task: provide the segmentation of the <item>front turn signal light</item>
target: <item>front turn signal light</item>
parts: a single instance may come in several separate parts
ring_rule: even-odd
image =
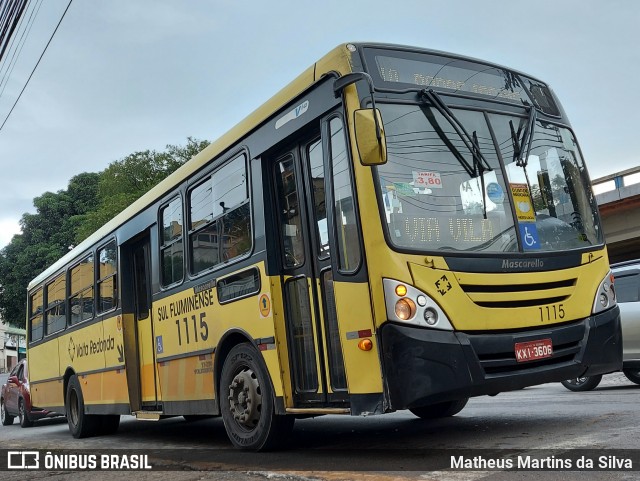
[[[373,342],[369,339],[361,339],[358,344],[358,348],[362,350],[363,351],[368,351],[372,350],[373,346]]]

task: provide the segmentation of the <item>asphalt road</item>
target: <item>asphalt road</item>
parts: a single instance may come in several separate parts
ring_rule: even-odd
[[[135,473],[136,481],[151,479],[170,479],[174,481],[205,479],[233,480],[252,479],[341,480],[345,479],[386,480],[412,479],[445,481],[534,479],[540,481],[560,479],[640,479],[640,417],[638,411],[640,388],[620,374],[608,375],[594,392],[572,393],[559,384],[549,384],[491,397],[473,398],[461,413],[454,417],[432,421],[419,420],[408,412],[365,418],[328,416],[297,421],[287,449],[271,453],[247,453],[234,450],[227,439],[220,418],[187,423],[179,417],[158,422],[141,422],[123,416],[120,429],[116,435],[76,440],[70,436],[64,419],[41,421],[35,428],[23,429],[17,424],[0,428],[0,449],[62,449],[77,453],[102,453],[112,449],[126,449],[115,453],[135,453],[140,449],[149,454],[151,465],[172,471]],[[72,472],[40,472],[30,472],[30,478],[54,476],[58,479],[119,479],[124,473]],[[24,472],[9,471],[0,474],[3,480],[24,479]],[[492,469],[491,463],[511,462],[514,469]],[[594,463],[594,468],[586,466],[578,472],[579,457]],[[604,470],[597,470],[601,457],[606,466]],[[627,459],[632,463],[632,470],[623,469]],[[534,470],[524,471],[527,461]],[[535,462],[548,464],[540,470]]]

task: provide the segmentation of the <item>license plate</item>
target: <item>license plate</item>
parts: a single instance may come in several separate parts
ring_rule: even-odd
[[[527,362],[550,357],[553,355],[552,339],[543,339],[539,340],[517,343],[515,345],[515,354],[517,362]]]

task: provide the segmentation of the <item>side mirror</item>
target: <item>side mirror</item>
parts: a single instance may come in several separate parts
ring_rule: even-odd
[[[343,91],[346,87],[359,81],[366,81],[368,86],[371,100],[372,108],[357,110],[354,113],[354,118],[355,132],[357,147],[362,165],[368,166],[381,165],[386,163],[387,159],[387,150],[382,121],[380,113],[376,107],[374,94],[375,92],[373,81],[370,75],[364,72],[354,72],[345,75],[337,79],[334,83],[334,93],[336,97],[342,95]]]
[[[8,379],[8,383],[13,383],[11,384],[19,385],[20,384],[17,376],[10,376]]]
[[[361,109],[354,112],[354,121],[356,142],[358,151],[362,165],[368,166],[381,165],[387,163],[387,147],[381,115],[378,109]]]

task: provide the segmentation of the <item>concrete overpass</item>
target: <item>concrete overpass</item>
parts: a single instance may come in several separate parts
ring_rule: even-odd
[[[606,240],[608,245],[609,256],[611,263],[640,258],[640,166],[592,180],[593,188],[600,211]]]

